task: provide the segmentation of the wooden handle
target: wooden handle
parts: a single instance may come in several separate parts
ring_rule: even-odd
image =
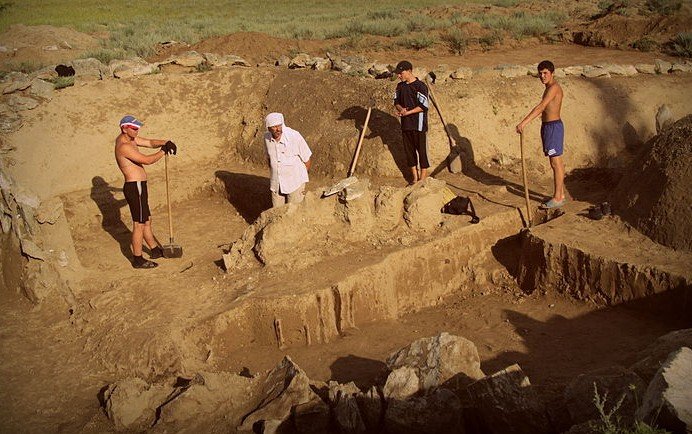
[[[527,212],[527,216],[528,220],[527,223],[527,227],[531,227],[532,216],[529,198],[529,193],[528,186],[526,169],[524,153],[524,135],[522,131],[520,134],[520,151],[522,167],[522,171],[524,190]]]
[[[371,113],[372,107],[369,107],[367,113],[364,125],[359,138],[352,162],[347,175],[348,177],[352,176],[355,171],[355,169],[359,156],[360,151],[365,134],[369,121]]]
[[[171,208],[169,190],[168,162],[168,153],[165,153],[164,161],[165,169],[166,194],[168,215],[169,231],[169,235],[170,243],[172,244],[174,239],[173,234],[173,229]]]
[[[433,91],[432,86],[429,86],[430,94],[431,99],[436,110],[439,116],[444,129],[449,141],[450,149],[453,149],[455,145],[454,141],[451,136],[448,129],[447,124],[443,117],[442,111],[437,101]]]

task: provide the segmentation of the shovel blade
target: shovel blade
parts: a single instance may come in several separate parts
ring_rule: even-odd
[[[180,245],[174,244],[173,244],[162,245],[163,255],[166,258],[178,258],[182,257],[183,253],[182,247]]]

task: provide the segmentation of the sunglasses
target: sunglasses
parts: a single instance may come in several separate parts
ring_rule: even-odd
[[[141,128],[140,127],[128,125],[127,128],[131,129],[135,131],[137,131]]]

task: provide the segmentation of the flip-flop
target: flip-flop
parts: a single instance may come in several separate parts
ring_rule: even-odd
[[[541,205],[541,208],[547,209],[558,208],[564,205],[566,200],[562,199],[564,200],[558,202],[551,198],[550,200],[546,202]]]

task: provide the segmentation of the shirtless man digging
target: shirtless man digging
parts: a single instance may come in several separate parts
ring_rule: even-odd
[[[143,166],[152,164],[158,161],[166,154],[176,154],[177,148],[175,144],[169,140],[148,139],[138,136],[139,130],[143,124],[133,116],[127,115],[121,119],[119,126],[121,131],[115,142],[115,155],[117,163],[124,176],[125,180],[123,191],[131,213],[133,221],[132,239],[131,244],[133,255],[132,264],[134,268],[156,268],[158,263],[142,258],[142,245],[145,240],[150,249],[150,258],[155,259],[163,257],[163,251],[160,244],[153,234],[151,226],[150,211],[148,203],[147,176]],[[149,155],[143,154],[138,150],[137,146],[152,148],[161,148],[156,152]]]
[[[549,157],[550,163],[554,176],[554,193],[551,199],[542,204],[542,208],[548,209],[561,207],[565,204],[564,182],[565,172],[563,158],[564,126],[560,117],[563,90],[554,77],[555,68],[552,62],[546,60],[539,63],[538,68],[539,77],[545,88],[541,101],[516,127],[517,133],[521,134],[528,123],[540,114],[542,118],[541,133],[544,154]]]

